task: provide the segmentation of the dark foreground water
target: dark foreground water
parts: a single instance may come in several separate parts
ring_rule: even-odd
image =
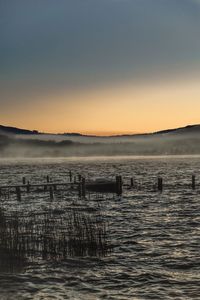
[[[194,192],[190,186],[192,174],[195,174],[200,183],[200,157],[152,158],[134,158],[74,159],[18,160],[0,160],[0,184],[15,183],[21,183],[21,178],[23,174],[33,182],[38,182],[49,173],[54,180],[65,180],[68,169],[93,179],[101,177],[112,178],[116,174],[121,174],[126,181],[132,175],[137,184],[137,189],[131,190],[125,190],[121,198],[111,195],[100,200],[101,207],[109,224],[109,237],[114,248],[112,254],[104,258],[70,258],[61,262],[34,261],[26,265],[24,269],[15,273],[0,273],[0,299],[23,299],[82,299],[86,300],[97,299],[200,299],[200,184]],[[1,204],[5,209],[16,211],[39,210],[51,206],[58,208],[63,208],[73,200],[72,195],[64,194],[60,199],[59,192],[54,201],[49,201],[49,196],[45,194],[32,194],[24,196],[21,203],[17,202],[13,195],[9,200],[2,199]],[[166,185],[162,194],[153,191],[153,186],[158,176],[162,176]],[[88,208],[93,207],[96,200],[94,196],[84,204]]]

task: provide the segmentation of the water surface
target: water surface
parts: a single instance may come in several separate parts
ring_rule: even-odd
[[[125,189],[122,197],[108,195],[100,200],[92,196],[84,205],[88,207],[94,207],[98,201],[109,224],[109,234],[113,247],[113,252],[105,258],[70,258],[61,262],[37,261],[27,264],[20,273],[0,273],[0,299],[85,299],[196,299],[200,299],[200,184],[200,157],[182,157],[116,157],[81,159],[52,159],[0,160],[0,184],[21,183],[22,176],[26,176],[31,182],[41,182],[48,173],[54,181],[63,181],[67,178],[69,169],[76,173],[80,173],[87,178],[114,178],[116,174],[121,174],[125,182],[129,183],[129,178],[133,177],[137,189]],[[24,195],[20,203],[12,196],[7,200],[1,197],[1,204],[6,210],[15,211],[41,210],[48,207],[63,208],[73,201],[78,201],[75,196],[64,193],[60,196],[59,192],[51,202],[47,193]],[[154,186],[158,176],[162,176],[164,181],[164,190],[162,194],[154,191]],[[197,190],[191,190],[191,177],[195,173],[197,180]]]

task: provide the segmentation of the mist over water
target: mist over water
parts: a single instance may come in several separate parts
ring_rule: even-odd
[[[185,155],[200,154],[200,136],[199,131],[189,133],[161,134],[131,136],[101,137],[78,136],[68,135],[67,136],[61,135],[8,135],[10,136],[0,135],[0,155],[3,157],[52,157],[91,156],[144,155]]]

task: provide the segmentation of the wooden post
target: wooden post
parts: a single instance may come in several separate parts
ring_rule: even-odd
[[[192,175],[192,189],[195,190],[196,186],[196,180],[195,175]]]
[[[23,176],[22,181],[23,185],[27,184],[26,183],[26,178],[24,177]]]
[[[50,186],[50,191],[49,189],[50,195],[50,200],[53,200],[54,199],[53,188],[54,187]]]
[[[78,187],[78,195],[80,199],[82,196],[82,186],[81,182],[79,182]]]
[[[72,181],[72,173],[70,169],[69,174],[69,179],[71,183]]]
[[[21,201],[21,192],[20,187],[16,187],[16,193],[18,202],[19,201]]]
[[[116,194],[119,196],[120,195],[119,190],[119,177],[117,174],[116,179]]]
[[[163,181],[162,177],[159,177],[158,180],[158,191],[162,192],[163,190]]]
[[[82,197],[85,198],[86,194],[86,187],[85,182],[85,178],[82,178],[81,187],[82,185]]]
[[[49,175],[46,176],[47,183],[51,182],[50,181]]]
[[[116,176],[116,192],[119,197],[122,193],[122,177],[120,176]]]
[[[86,183],[85,178],[82,177],[81,183],[80,181],[78,187],[78,192],[79,198],[83,198],[81,197],[85,198],[86,194]]]
[[[122,184],[123,186],[122,176],[119,176],[119,183],[120,195],[122,195]]]
[[[130,179],[130,184],[133,189],[134,185],[133,178]]]
[[[30,193],[30,182],[28,180],[27,185],[27,193]]]
[[[118,196],[118,178],[119,176],[117,174],[116,179],[116,193]]]

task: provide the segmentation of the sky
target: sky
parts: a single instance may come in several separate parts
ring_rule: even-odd
[[[0,0],[0,124],[48,132],[76,132],[102,134],[135,133],[149,132],[165,129],[200,123],[200,1],[196,0],[17,0]]]

